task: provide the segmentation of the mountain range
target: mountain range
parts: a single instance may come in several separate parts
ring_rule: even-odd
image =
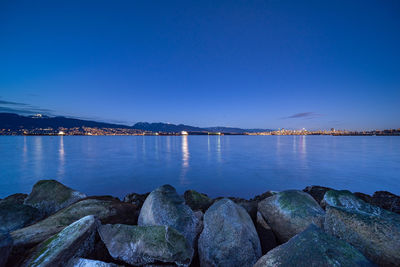
[[[270,129],[247,129],[227,127],[206,127],[204,128],[181,124],[177,125],[168,123],[157,123],[139,122],[131,126],[86,120],[57,116],[59,117],[51,117],[43,115],[28,116],[24,116],[12,113],[0,113],[0,129],[5,129],[16,130],[20,129],[51,128],[56,129],[60,127],[70,128],[79,127],[115,128],[136,129],[144,131],[173,133],[182,131],[193,132],[211,132],[234,133],[239,134],[247,132],[257,132],[274,131]]]

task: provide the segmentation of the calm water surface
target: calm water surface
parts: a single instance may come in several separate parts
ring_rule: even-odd
[[[387,190],[400,195],[400,137],[372,137],[292,136],[98,136],[32,137],[0,136],[0,198],[19,192],[29,193],[32,186],[38,179],[56,179],[65,184],[89,195],[108,194],[121,197],[130,192],[148,192],[160,185],[168,183],[176,187],[181,194],[188,188],[207,193],[211,196],[238,196],[248,198],[268,190],[301,189],[308,185],[314,184],[367,193],[372,193],[377,190]]]

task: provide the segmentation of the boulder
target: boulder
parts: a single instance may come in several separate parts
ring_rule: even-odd
[[[28,206],[23,204],[26,195],[22,194],[14,194],[0,201],[0,232],[8,232],[13,231],[26,226],[39,220],[43,217],[42,216],[38,209]]]
[[[124,197],[123,202],[125,202],[133,204],[137,206],[139,210],[141,208],[145,200],[149,194],[150,193],[140,194],[135,193],[131,193],[129,194],[128,194]]]
[[[258,204],[258,209],[274,232],[279,242],[284,243],[297,234],[303,231],[312,223],[316,224],[317,226],[322,227],[325,212],[313,198],[307,193],[297,190],[287,190],[265,199]]]
[[[75,258],[71,260],[70,260],[67,265],[66,267],[119,267],[121,266],[113,263],[108,263],[96,260],[93,260],[81,258]]]
[[[63,208],[68,206],[86,197],[86,195],[70,188],[54,180],[39,180],[33,187],[32,191],[29,195],[25,200],[24,204],[34,207],[38,209],[42,212],[45,217],[52,214]]]
[[[319,186],[313,185],[315,186],[307,186],[303,191],[311,195],[317,202],[318,203],[320,203],[324,196],[327,191],[332,190],[332,189],[327,187]]]
[[[169,185],[164,185],[151,192],[145,201],[141,209],[138,220],[138,225],[144,226],[157,225],[163,225],[170,226],[182,233],[194,248],[197,237],[201,230],[199,221],[190,207],[185,204],[183,198],[177,194],[176,189]]]
[[[93,215],[89,215],[71,224],[57,234],[42,242],[34,249],[32,254],[24,261],[23,266],[39,266],[43,267],[48,266],[64,266],[69,262],[71,258],[84,256],[92,251],[94,246],[94,238],[98,226],[98,222]]]
[[[200,262],[200,266],[252,266],[261,255],[261,248],[259,239],[253,223],[248,213],[240,206],[228,199],[221,199],[213,204],[204,215],[204,228],[200,236],[198,243],[198,247]]]
[[[8,259],[8,257],[12,249],[12,243],[13,243],[12,239],[9,234],[10,233],[1,233],[0,231],[0,267],[4,267]]]
[[[14,245],[17,246],[30,247],[46,239],[59,232],[67,226],[77,220],[88,215],[94,215],[103,223],[115,223],[136,224],[137,222],[138,212],[136,206],[107,197],[105,198],[90,198],[79,201],[41,221],[29,226],[15,231],[11,233],[14,240]]]
[[[336,236],[346,241],[351,244],[359,250],[372,261],[380,266],[400,266],[400,215],[381,209],[378,213],[374,208],[372,213],[361,211],[359,207],[356,209],[351,208],[347,209],[342,207],[327,206],[324,227],[326,232]]]
[[[211,199],[205,194],[200,193],[194,190],[186,190],[184,194],[185,203],[194,211],[198,211],[199,210],[203,212],[204,212],[210,207],[213,202],[213,200]]]
[[[269,251],[277,246],[277,242],[274,234],[272,230],[268,224],[266,222],[262,216],[260,212],[257,212],[257,217],[256,228],[260,241],[262,251],[262,255],[263,255]]]
[[[168,226],[135,226],[119,224],[108,224],[100,227],[99,232],[101,238],[105,244],[110,254],[114,259],[122,261],[132,265],[144,265],[159,262],[170,263],[174,263],[180,266],[190,266],[194,251],[190,244],[183,235],[173,228]]]
[[[296,266],[364,266],[375,266],[356,249],[347,243],[325,233],[319,228],[312,223],[306,230],[295,236],[286,243],[275,248],[258,260],[254,267]]]

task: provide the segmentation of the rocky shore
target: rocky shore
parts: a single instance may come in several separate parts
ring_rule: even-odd
[[[89,197],[54,180],[42,180],[35,184],[30,194],[14,194],[0,201],[0,266],[203,266],[255,266],[259,267],[272,266],[400,266],[400,197],[385,191],[376,192],[372,196],[360,193],[355,193],[317,186],[311,186],[301,190],[290,190],[279,192],[268,191],[249,200],[238,198],[210,198],[204,194],[189,189],[181,197],[171,185],[164,185],[147,194],[128,194],[123,200],[110,196]]]

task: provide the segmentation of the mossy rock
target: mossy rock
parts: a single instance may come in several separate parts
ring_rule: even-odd
[[[68,206],[87,196],[62,184],[55,180],[39,180],[33,187],[32,191],[29,195],[25,200],[24,204],[34,207],[38,209],[42,212],[45,217],[52,214],[63,208]]]
[[[319,228],[312,223],[306,230],[295,236],[286,243],[270,251],[258,260],[254,267],[296,266],[330,266],[334,267],[341,266],[376,266],[367,259],[357,249],[345,242],[325,233]]]
[[[206,194],[200,193],[194,190],[186,190],[184,194],[184,198],[187,205],[194,211],[200,210],[204,212],[210,207],[213,202],[213,200],[209,198]]]
[[[303,231],[312,223],[316,224],[317,226],[322,227],[325,212],[313,198],[307,193],[297,190],[289,190],[280,192],[273,196],[265,199],[258,204],[258,209],[276,235],[279,242],[284,243],[297,234]]]
[[[85,256],[93,250],[94,246],[94,240],[97,228],[99,223],[92,214],[84,217],[70,225],[57,234],[51,237],[38,245],[28,259],[23,264],[23,266],[41,266],[39,267],[65,266],[72,258],[77,257]]]
[[[158,262],[169,263],[174,263],[180,266],[190,266],[194,251],[190,244],[183,235],[173,228],[168,226],[134,226],[119,224],[108,224],[100,227],[99,230],[100,237],[105,244],[111,256],[115,259],[134,265],[144,265]]]

